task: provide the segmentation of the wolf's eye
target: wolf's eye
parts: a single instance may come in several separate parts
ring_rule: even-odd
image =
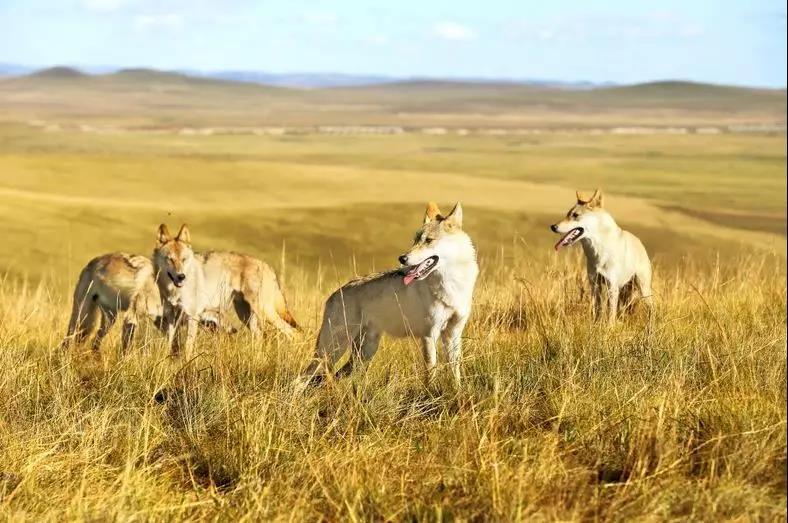
[[[433,241],[433,239],[431,238],[425,238],[424,243],[427,245],[431,244]]]
[[[579,213],[575,212],[574,211],[571,215],[571,216],[573,219],[577,219],[579,217]]]

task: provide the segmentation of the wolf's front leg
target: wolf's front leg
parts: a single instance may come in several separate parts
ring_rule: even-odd
[[[461,337],[468,318],[465,316],[454,315],[448,322],[442,334],[442,338],[448,361],[450,366],[456,383],[459,385],[461,380],[461,372],[460,365],[462,357]]]
[[[171,308],[165,308],[161,321],[161,329],[166,333],[167,345],[173,355],[177,354],[180,348],[180,343],[178,331],[180,316],[179,312],[174,310]]]
[[[426,378],[428,382],[432,380],[437,363],[437,359],[436,336],[429,335],[421,338],[421,344],[422,354],[425,362]]]
[[[607,323],[609,327],[615,324],[617,320],[618,304],[620,292],[619,286],[610,282],[607,289],[608,311]]]
[[[199,319],[189,316],[185,318],[186,324],[186,334],[185,347],[187,354],[191,354],[196,336],[199,324]]]
[[[596,273],[589,272],[588,276],[592,298],[592,310],[594,319],[598,321],[604,312],[602,307],[603,303],[603,295],[604,291],[601,279]]]

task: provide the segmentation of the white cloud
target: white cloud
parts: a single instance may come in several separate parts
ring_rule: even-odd
[[[476,38],[477,34],[473,29],[458,23],[446,21],[436,23],[433,27],[433,34],[443,39],[457,41],[472,40]]]
[[[388,44],[390,41],[390,37],[385,34],[376,34],[369,37],[368,40],[369,43],[380,46]]]
[[[134,17],[133,24],[136,29],[145,31],[162,29],[169,30],[182,28],[184,20],[182,16],[178,14],[147,14],[145,15],[138,15]]]
[[[502,32],[506,37],[519,40],[524,39],[579,41],[589,41],[595,39],[606,39],[623,41],[650,40],[663,40],[679,38],[698,38],[706,35],[706,29],[703,24],[679,17],[669,12],[653,12],[645,15],[630,16],[620,15],[605,16],[595,15],[571,15],[538,21],[526,20],[516,20],[509,22],[502,27]]]
[[[338,20],[338,16],[333,13],[321,13],[316,12],[312,13],[308,13],[303,16],[304,20],[309,23],[315,25],[332,25],[336,24]]]
[[[702,25],[698,24],[687,24],[679,29],[679,34],[684,37],[690,38],[699,37],[704,35],[705,31]]]
[[[129,4],[129,0],[81,0],[81,6],[88,11],[102,12],[104,13],[118,11],[125,7]]]

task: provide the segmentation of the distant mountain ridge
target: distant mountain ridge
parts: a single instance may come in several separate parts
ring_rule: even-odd
[[[298,72],[294,73],[272,73],[260,71],[232,70],[204,71],[191,69],[165,70],[150,68],[123,68],[108,66],[96,66],[80,67],[59,65],[45,68],[40,68],[10,63],[0,63],[0,77],[15,77],[27,75],[48,78],[84,78],[92,76],[120,76],[158,78],[204,79],[298,89],[321,89],[383,86],[387,85],[419,87],[446,87],[475,85],[481,87],[530,87],[573,90],[590,90],[602,88],[620,88],[625,92],[629,89],[644,86],[657,86],[660,90],[677,89],[748,89],[767,91],[780,91],[786,88],[750,87],[714,84],[681,80],[661,80],[631,84],[618,84],[614,82],[565,81],[558,80],[473,77],[439,77],[368,75],[359,74]]]
[[[545,79],[527,79],[468,77],[441,77],[366,75],[362,74],[298,72],[292,73],[272,73],[261,71],[233,70],[204,71],[191,69],[161,70],[150,68],[124,68],[104,66],[78,67],[61,65],[44,68],[37,68],[18,64],[0,63],[0,76],[11,76],[34,75],[46,77],[74,77],[93,75],[106,75],[116,73],[140,72],[168,74],[177,74],[193,77],[293,88],[311,89],[345,87],[358,87],[383,84],[416,83],[427,83],[503,85],[520,85],[578,89],[585,89],[617,85],[611,82],[597,83],[583,81],[565,81]]]

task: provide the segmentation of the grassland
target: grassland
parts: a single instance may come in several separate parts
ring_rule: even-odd
[[[0,98],[0,217],[4,226],[0,292],[0,518],[19,520],[447,520],[451,519],[542,520],[780,520],[786,512],[786,140],[784,135],[672,135],[398,136],[188,136],[134,132],[103,134],[33,129],[24,122],[30,117],[68,123],[84,117]],[[55,349],[65,330],[71,287],[81,266],[95,254],[119,249],[148,254],[159,222],[189,222],[196,248],[238,249],[263,257],[279,271],[290,305],[305,331],[294,341],[200,334],[195,360],[170,360],[160,337],[149,327],[132,354],[119,355],[118,332],[109,337],[101,354]],[[290,383],[310,357],[324,297],[350,276],[392,266],[413,235],[427,199],[464,202],[466,228],[477,244],[481,269],[474,312],[465,337],[464,383],[456,388],[444,371],[433,384],[423,384],[419,351],[415,340],[386,340],[366,373],[299,395]],[[609,207],[621,225],[642,237],[656,264],[656,314],[650,331],[640,310],[610,331],[591,323],[579,252],[553,253],[548,226],[571,205],[575,188],[605,188]],[[128,112],[82,105],[70,94],[64,100],[103,120],[136,127]],[[718,105],[716,122],[742,118]],[[626,121],[639,121],[635,108],[624,113]],[[700,114],[684,108],[684,117],[696,122]],[[668,121],[662,111],[652,111],[654,120]]]

